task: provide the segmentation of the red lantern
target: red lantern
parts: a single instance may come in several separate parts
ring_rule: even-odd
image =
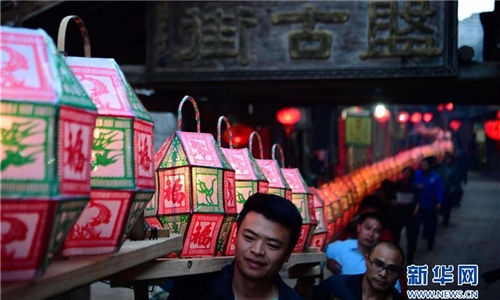
[[[420,123],[422,119],[422,114],[419,112],[414,112],[411,116],[410,120],[411,122],[417,124],[415,123]]]
[[[390,111],[383,105],[377,105],[374,112],[374,117],[377,121],[381,122],[385,122],[389,120],[390,116]]]
[[[400,123],[406,123],[409,119],[410,117],[408,112],[404,111],[400,111],[398,115],[397,120]]]
[[[278,111],[278,112],[276,116],[277,120],[283,125],[289,125],[293,126],[294,125],[300,120],[301,116],[301,114],[299,110],[295,108],[284,108]]]
[[[453,103],[449,102],[445,105],[446,110],[451,111],[452,111],[454,107]]]
[[[439,104],[438,103],[437,110],[442,113],[443,111],[444,113],[445,108],[444,104]]]
[[[461,121],[459,120],[452,120],[451,119],[449,127],[450,125],[450,127],[453,131],[457,131],[461,126]]]
[[[429,112],[425,112],[423,115],[423,117],[422,117],[424,122],[426,123],[430,123],[433,119],[433,114]]]
[[[491,121],[486,121],[484,125],[486,135],[490,138],[495,140],[500,141],[500,120],[489,120]]]
[[[497,113],[497,119],[500,119],[500,110],[498,110]]]

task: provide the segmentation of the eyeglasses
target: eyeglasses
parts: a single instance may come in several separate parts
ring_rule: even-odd
[[[375,260],[369,260],[372,265],[373,266],[374,266],[376,272],[381,272],[384,270],[386,270],[387,274],[392,276],[396,276],[400,273],[401,269],[400,267],[393,265],[387,265],[387,266],[381,261],[377,259],[373,259]]]

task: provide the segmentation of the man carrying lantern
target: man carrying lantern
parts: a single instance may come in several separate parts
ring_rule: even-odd
[[[168,299],[260,299],[303,299],[295,291],[284,283],[278,273],[282,266],[289,258],[294,248],[299,236],[302,223],[302,218],[293,203],[279,196],[258,193],[249,197],[243,208],[237,221],[238,227],[234,262],[217,272],[195,276],[187,276],[174,279],[174,286]]]

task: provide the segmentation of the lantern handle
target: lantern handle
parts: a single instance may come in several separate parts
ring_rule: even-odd
[[[258,132],[257,131],[253,131],[250,136],[249,143],[249,150],[252,155],[253,155],[252,149],[254,137],[257,138],[259,149],[260,159],[263,159],[263,151],[262,140]]]
[[[280,157],[281,158],[279,162],[282,165],[279,167],[284,167],[284,155],[282,147],[278,144],[274,144],[272,147],[272,159],[277,160],[276,157],[276,149],[280,150],[279,151]]]
[[[79,16],[75,15],[71,15],[67,16],[61,21],[58,32],[57,45],[58,51],[65,54],[65,44],[66,32],[69,21],[74,20],[79,29],[83,39],[84,51],[84,57],[91,57],[91,49],[90,40],[87,29],[83,21]]]
[[[184,104],[184,103],[188,101],[192,103],[195,111],[195,118],[197,126],[197,132],[200,133],[201,126],[200,123],[200,116],[199,112],[198,107],[194,99],[190,96],[186,95],[179,104],[178,111],[177,130],[181,131],[182,123],[182,108]]]
[[[233,149],[233,139],[232,128],[227,118],[223,115],[219,117],[217,125],[217,142],[219,147],[223,146],[222,145],[221,138],[221,132],[222,122],[224,121],[226,125],[227,130],[229,133],[229,148],[232,149]]]

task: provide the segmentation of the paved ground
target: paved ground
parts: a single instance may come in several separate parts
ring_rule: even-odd
[[[429,264],[429,274],[433,266],[437,264],[455,265],[455,270],[458,264],[478,264],[480,274],[500,267],[500,182],[490,180],[476,173],[469,173],[469,182],[464,188],[464,197],[460,208],[453,209],[450,224],[447,228],[439,224],[434,251],[426,251],[426,241],[419,238],[415,260],[415,264]],[[478,289],[480,299],[500,299],[500,279],[488,287],[481,277],[477,287],[458,287],[455,280],[455,284],[447,284],[443,289]],[[437,283],[428,288],[435,289],[440,287]],[[428,281],[431,283],[431,273]],[[403,240],[401,245],[405,245]]]

